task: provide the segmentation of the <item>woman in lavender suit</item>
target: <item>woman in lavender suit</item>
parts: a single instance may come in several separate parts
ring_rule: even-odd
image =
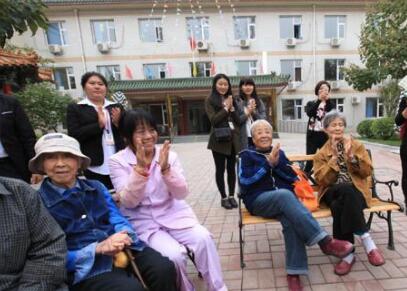
[[[186,247],[194,253],[196,266],[206,282],[208,290],[227,290],[223,281],[220,263],[216,248],[210,233],[198,221],[192,209],[184,200],[189,193],[181,165],[176,153],[171,151],[169,141],[165,141],[161,148],[156,146],[158,138],[157,128],[155,122],[150,114],[142,110],[131,110],[126,113],[120,126],[122,133],[129,145],[111,157],[109,165],[112,182],[120,200],[120,209],[136,229],[140,238],[153,248],[171,259],[176,264],[178,288],[182,291],[196,290],[187,276],[187,256]]]

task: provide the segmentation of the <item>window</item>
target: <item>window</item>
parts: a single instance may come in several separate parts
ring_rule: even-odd
[[[330,16],[325,16],[325,38],[344,38],[345,36],[345,32],[346,16],[337,16],[334,15]]]
[[[114,22],[113,20],[92,20],[91,23],[94,43],[111,42],[116,42],[116,38]]]
[[[101,73],[108,81],[117,80],[121,80],[120,65],[109,65],[105,66],[97,66],[97,72]]]
[[[151,19],[139,19],[139,25],[140,37],[141,41],[146,42],[162,42],[163,40],[163,36],[162,19],[160,18],[153,18]]]
[[[333,81],[342,80],[344,79],[342,69],[344,65],[345,61],[344,59],[326,59],[325,62],[325,80]]]
[[[331,98],[330,99],[333,104],[335,109],[340,112],[344,112],[344,98],[339,98],[335,99]]]
[[[236,61],[237,73],[238,76],[246,76],[257,75],[257,61]]]
[[[74,74],[73,69],[72,67],[69,67],[65,68],[54,68],[54,78],[57,90],[65,90],[76,89],[75,77]]]
[[[255,39],[255,17],[253,16],[237,16],[233,17],[234,25],[234,32],[235,38],[236,40],[245,39]]]
[[[60,21],[56,22],[50,22],[47,29],[46,35],[47,37],[47,41],[49,45],[66,45],[67,43],[66,30],[64,27],[64,22]]]
[[[280,38],[282,39],[293,38],[300,39],[302,38],[301,25],[302,21],[302,17],[300,16],[280,16]]]
[[[302,73],[301,75],[302,70],[301,68],[302,64],[302,60],[282,60],[280,61],[281,65],[281,74],[290,76],[290,81],[294,81],[298,82],[302,81]]]
[[[384,109],[382,101],[380,98],[366,98],[366,117],[369,118],[383,117],[384,115]]]
[[[287,100],[282,100],[282,110],[283,120],[296,120],[301,119],[302,115],[302,99],[285,99]]]
[[[207,77],[211,76],[211,67],[212,63],[210,62],[195,62],[195,69],[194,68],[194,63],[191,62],[190,64],[191,72],[191,76],[194,77]],[[195,70],[195,72],[193,71]]]
[[[207,17],[188,17],[186,18],[187,24],[187,36],[188,38],[193,37],[194,41],[201,40],[208,40],[209,38],[209,18]]]
[[[156,79],[164,79],[166,76],[166,64],[162,63],[158,63],[160,64],[144,64],[143,67],[144,74],[145,78],[149,80]]]

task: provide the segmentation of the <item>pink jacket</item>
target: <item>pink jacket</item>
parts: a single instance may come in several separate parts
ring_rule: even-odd
[[[159,147],[156,146],[155,155],[151,164],[148,178],[137,173],[133,168],[137,163],[136,157],[132,150],[128,147],[120,151],[112,156],[109,161],[110,175],[113,184],[116,191],[120,196],[120,209],[123,215],[129,219],[138,234],[143,241],[148,241],[149,236],[155,232],[160,227],[171,229],[180,229],[194,226],[199,223],[191,207],[186,203],[184,199],[189,193],[181,165],[176,153],[171,151],[169,154],[169,163],[171,167],[168,173],[161,175],[161,169],[158,163],[159,153]]]

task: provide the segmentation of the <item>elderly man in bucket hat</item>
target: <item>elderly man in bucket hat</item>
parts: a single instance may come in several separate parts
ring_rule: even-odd
[[[65,232],[68,251],[66,267],[70,278],[70,290],[143,290],[142,284],[133,278],[129,277],[125,269],[116,268],[113,264],[113,257],[125,248],[130,249],[141,274],[150,290],[176,290],[175,283],[176,275],[173,263],[169,259],[162,256],[139,240],[134,230],[127,220],[121,215],[104,185],[97,181],[77,178],[78,170],[84,170],[90,163],[90,159],[82,153],[78,142],[73,138],[61,133],[51,133],[40,138],[35,146],[35,157],[30,160],[29,167],[33,173],[45,174],[49,176],[43,181],[39,192],[46,207]]]

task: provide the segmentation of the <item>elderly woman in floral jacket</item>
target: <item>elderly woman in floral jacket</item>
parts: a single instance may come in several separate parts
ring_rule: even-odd
[[[330,111],[325,117],[322,124],[326,133],[328,134],[329,139],[325,144],[316,154],[314,158],[314,173],[316,181],[320,185],[319,194],[319,200],[326,203],[330,208],[333,216],[333,237],[354,243],[354,234],[358,235],[361,239],[368,256],[368,261],[376,267],[385,263],[383,256],[379,251],[369,233],[369,230],[364,217],[363,209],[369,206],[372,198],[368,183],[369,179],[372,173],[372,168],[371,161],[367,152],[362,143],[344,135],[346,124],[346,119],[342,113],[335,111]],[[344,275],[349,273],[355,261],[355,257],[352,252],[335,266],[335,273],[339,275]]]

